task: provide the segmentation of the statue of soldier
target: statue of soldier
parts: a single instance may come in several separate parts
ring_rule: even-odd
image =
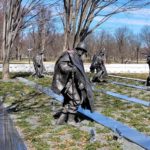
[[[92,82],[106,82],[106,77],[108,76],[106,68],[104,62],[104,53],[105,52],[101,51],[99,53],[94,55],[92,61],[90,68],[90,70],[93,74],[94,73],[96,69],[96,73],[92,79]]]
[[[149,66],[149,75],[146,81],[146,86],[150,86],[150,54],[148,55],[147,56],[147,62]]]
[[[82,58],[87,52],[87,48],[83,42],[82,42],[74,49],[65,51],[58,59],[55,65],[53,80],[52,85],[52,89],[55,93],[64,95],[64,100],[62,109],[60,113],[59,112],[60,115],[56,123],[57,124],[62,124],[66,122],[79,122],[79,117],[77,111],[78,106],[81,105],[82,107],[90,110],[93,111],[93,94],[91,86],[84,69]]]
[[[36,72],[32,75],[35,76],[36,76],[40,78],[44,77],[44,72],[45,74],[46,70],[43,63],[43,53],[45,52],[41,51],[37,54],[37,55],[33,57],[33,63],[35,71]]]

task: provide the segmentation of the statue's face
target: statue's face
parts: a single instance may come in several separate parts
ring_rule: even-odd
[[[78,49],[77,52],[78,55],[80,55],[78,56],[82,58],[82,56],[83,58],[86,53],[82,50]]]
[[[150,64],[150,56],[147,56],[147,63]]]

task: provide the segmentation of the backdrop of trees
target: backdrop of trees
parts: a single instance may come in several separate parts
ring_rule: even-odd
[[[144,26],[138,34],[134,34],[128,27],[124,26],[119,28],[113,33],[109,32],[109,29],[103,30],[97,30],[97,28],[100,28],[101,24],[108,20],[112,16],[118,13],[123,12],[130,10],[135,10],[146,6],[150,4],[147,0],[101,0],[55,0],[51,1],[41,0],[0,0],[0,59],[3,63],[3,79],[9,78],[9,66],[10,60],[16,60],[20,61],[24,59],[28,58],[29,52],[31,52],[31,56],[35,55],[39,51],[44,50],[45,61],[54,61],[59,54],[64,50],[74,48],[79,42],[84,41],[87,43],[89,50],[88,60],[90,60],[94,53],[103,49],[105,49],[107,63],[137,63],[142,60],[145,56],[142,54],[146,51],[150,49],[150,26]],[[93,27],[92,23],[96,17],[100,17],[99,21]]]

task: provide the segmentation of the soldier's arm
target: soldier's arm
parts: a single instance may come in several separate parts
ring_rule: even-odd
[[[76,71],[76,67],[70,64],[70,62],[66,62],[68,61],[64,62],[61,62],[59,66],[61,71],[64,72],[75,72]]]

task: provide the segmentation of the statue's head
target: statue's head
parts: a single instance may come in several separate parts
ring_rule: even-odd
[[[98,55],[100,56],[104,56],[105,54],[105,50],[106,52],[105,48],[101,48],[103,49],[100,49]]]
[[[83,42],[82,42],[78,44],[76,48],[75,48],[79,56],[83,56],[82,55],[87,53],[87,51],[88,51],[85,43]]]
[[[44,50],[40,50],[42,51],[39,51],[39,55],[43,55],[44,54]]]
[[[147,55],[147,63],[150,64],[150,55]]]
[[[99,54],[99,56],[104,56],[105,54],[105,53],[101,51]]]

